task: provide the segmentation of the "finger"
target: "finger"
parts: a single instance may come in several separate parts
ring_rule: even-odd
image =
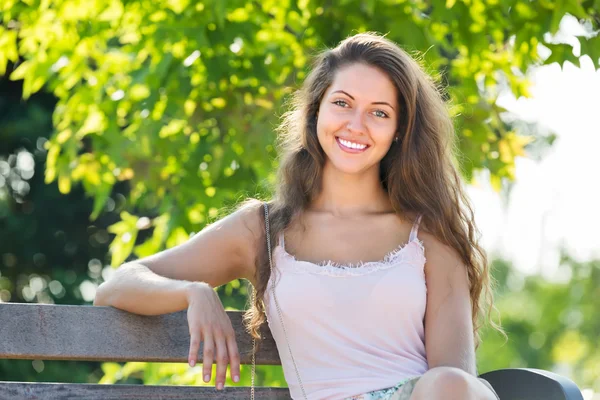
[[[204,382],[210,382],[211,378],[212,367],[214,355],[214,345],[212,333],[206,332],[204,334],[203,364],[203,374]]]
[[[190,335],[190,345],[188,359],[189,364],[192,368],[196,363],[197,361],[197,357],[200,345],[201,340],[200,333],[198,332],[191,332]]]
[[[215,335],[216,355],[217,368],[216,369],[216,386],[218,390],[223,389],[225,381],[228,362],[228,353],[224,335],[220,334],[221,335]]]
[[[240,359],[239,352],[235,336],[232,332],[231,334],[227,336],[227,342],[226,342],[228,350],[230,366],[230,373],[231,379],[235,382],[239,382],[240,378]]]

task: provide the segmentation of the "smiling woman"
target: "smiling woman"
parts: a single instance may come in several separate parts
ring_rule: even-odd
[[[249,325],[255,336],[266,315],[278,347],[292,398],[363,399],[492,399],[497,397],[487,382],[476,377],[475,352],[478,342],[477,332],[492,303],[486,254],[477,241],[477,230],[470,205],[453,161],[454,139],[453,125],[437,85],[406,52],[390,41],[376,34],[357,34],[320,55],[301,89],[296,94],[293,109],[284,116],[281,126],[281,159],[277,192],[266,213],[267,244],[276,243],[272,256],[266,245],[257,254],[256,272],[250,278],[257,291],[253,307],[248,314]],[[258,203],[247,207],[261,209]]]
[[[320,55],[280,126],[281,161],[275,197],[269,202],[247,201],[239,210],[194,235],[188,242],[118,269],[113,278],[98,289],[96,304],[111,305],[141,314],[163,313],[186,308],[191,337],[189,362],[195,364],[200,342],[204,342],[203,374],[210,380],[213,359],[217,364],[216,388],[223,389],[228,362],[234,382],[239,380],[239,356],[231,324],[212,288],[238,278],[247,278],[255,289],[251,308],[246,315],[247,327],[256,340],[266,320],[276,342],[290,394],[296,399],[495,399],[495,393],[486,382],[476,377],[475,352],[480,321],[491,302],[486,254],[477,242],[474,216],[453,161],[453,125],[439,90],[417,63],[394,43],[376,34],[357,34]]]
[[[437,85],[406,52],[385,38],[375,34],[357,34],[320,55],[301,89],[296,93],[293,109],[284,116],[280,129],[281,163],[276,197],[270,204],[268,241],[276,242],[271,269],[267,251],[259,251],[254,283],[258,293],[248,319],[254,334],[267,316],[281,356],[287,382],[294,398],[419,399],[496,398],[488,383],[476,378],[475,351],[481,319],[492,304],[486,256],[476,239],[477,228],[458,173],[453,163],[454,138],[453,125]]]
[[[352,173],[363,172],[373,174],[376,178],[379,173],[379,162],[388,151],[392,142],[397,135],[397,90],[387,74],[374,66],[358,63],[346,66],[338,71],[331,85],[325,93],[318,112],[317,133],[320,145],[327,156],[325,169],[332,167],[344,173]],[[349,156],[361,153],[361,157]]]

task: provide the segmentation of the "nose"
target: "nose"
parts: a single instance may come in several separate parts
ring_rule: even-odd
[[[354,133],[366,133],[366,126],[364,122],[364,115],[361,111],[357,110],[351,114],[347,122],[346,128],[350,131]]]

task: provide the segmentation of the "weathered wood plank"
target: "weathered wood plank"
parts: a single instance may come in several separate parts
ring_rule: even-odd
[[[218,391],[212,387],[178,386],[125,385],[72,384],[50,383],[0,382],[0,399],[23,400],[37,399],[52,400],[76,400],[87,399],[94,400],[149,399],[163,400],[178,399],[199,399],[222,400],[229,399],[233,400],[250,398],[250,388],[244,387],[226,387],[223,391]],[[291,399],[288,388],[255,388],[256,399],[277,400],[287,400]]]
[[[185,311],[157,316],[142,316],[107,307],[7,303],[0,303],[0,358],[14,359],[115,361],[186,362],[189,348],[189,335]],[[251,364],[252,341],[243,325],[242,312],[228,312],[234,328],[242,362],[246,364]],[[255,363],[265,365],[280,365],[277,349],[268,328],[263,331],[263,339]],[[202,358],[202,347],[199,353],[199,363]]]

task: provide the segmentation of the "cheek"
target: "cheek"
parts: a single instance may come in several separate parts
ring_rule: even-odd
[[[370,132],[372,137],[375,141],[383,144],[392,142],[395,136],[395,124],[391,121],[371,121],[372,123],[370,126]]]
[[[377,144],[377,149],[378,157],[382,157],[386,155],[394,144],[395,130],[390,130],[388,126],[388,128],[382,130],[373,135],[373,139]]]
[[[383,129],[376,135],[375,140],[380,143],[385,144],[391,144],[393,141],[395,137],[395,133],[394,131],[387,128],[388,129]]]
[[[324,146],[325,138],[327,135],[327,125],[324,116],[320,114],[318,118],[317,117],[316,131],[317,135],[317,139],[322,149],[326,149],[326,146]]]
[[[326,112],[321,113],[317,119],[317,133],[318,137],[325,137],[337,131],[340,127],[340,123],[336,117]]]

